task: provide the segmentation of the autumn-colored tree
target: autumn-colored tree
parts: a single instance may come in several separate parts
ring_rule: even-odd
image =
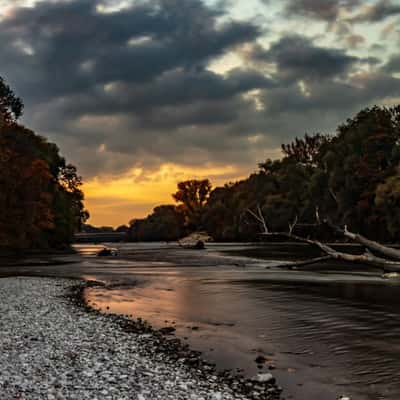
[[[0,247],[19,248],[29,248],[38,245],[41,239],[40,231],[54,228],[53,221],[54,216],[51,210],[52,195],[49,191],[49,184],[51,177],[46,163],[41,160],[33,160],[23,156],[6,147],[0,131],[0,168],[3,172],[0,176],[0,187],[4,190],[0,190]]]
[[[270,229],[274,231],[287,231],[289,222],[297,221],[296,227],[306,238],[315,235],[320,239],[333,239],[332,232],[327,232],[320,222],[325,219],[376,240],[383,241],[399,241],[400,227],[400,106],[389,108],[375,106],[362,110],[339,127],[334,135],[306,135],[282,146],[283,156],[280,160],[267,160],[259,165],[259,170],[246,179],[211,190],[210,181],[189,180],[178,184],[178,191],[172,196],[180,204],[175,208],[185,216],[185,226],[188,231],[203,228],[216,240],[224,241],[245,240],[260,240],[258,221],[249,217],[248,209],[258,210],[266,217]],[[151,237],[150,230],[159,225],[152,223],[154,217],[135,222],[135,232],[143,232],[136,237]]]
[[[21,100],[16,97],[0,77],[0,235],[0,248],[17,249],[26,249],[36,247],[54,247],[63,246],[70,243],[73,234],[87,217],[87,213],[83,206],[83,194],[80,190],[81,180],[77,174],[75,167],[66,164],[65,160],[59,155],[59,151],[56,145],[49,143],[42,137],[18,124],[17,119],[21,115],[23,106]]]
[[[340,125],[330,144],[324,150],[321,155],[322,164],[318,167],[318,172],[324,176],[325,187],[319,188],[323,190],[323,195],[318,202],[322,211],[340,224],[346,224],[352,230],[363,233],[371,238],[379,240],[391,240],[388,228],[383,221],[381,212],[375,201],[377,187],[382,184],[391,176],[397,176],[400,159],[400,106],[390,108],[375,107],[361,111],[353,118],[347,120],[345,124]]]
[[[318,223],[318,218],[328,218],[341,226],[346,225],[352,230],[381,241],[391,241],[398,240],[400,221],[400,213],[398,209],[400,202],[399,168],[400,164],[400,106],[390,108],[380,107],[367,108],[361,111],[353,118],[340,125],[335,135],[308,135],[283,146],[283,158],[275,161],[268,160],[259,165],[260,170],[241,182],[222,188],[218,188],[210,195],[204,218],[209,233],[219,240],[256,239],[257,235],[249,235],[249,230],[258,231],[253,218],[245,218],[247,208],[254,208],[258,205],[266,217],[271,229],[277,231],[287,230],[288,221],[299,220],[297,227],[310,226],[310,234],[315,233],[314,224]]]

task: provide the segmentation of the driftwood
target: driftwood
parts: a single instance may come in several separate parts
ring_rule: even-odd
[[[256,211],[248,210],[249,214],[253,216],[260,223],[263,228],[262,235],[272,237],[284,237],[295,241],[309,244],[310,245],[319,248],[326,256],[285,264],[280,267],[287,268],[295,268],[312,264],[330,259],[354,263],[358,263],[383,270],[385,272],[400,272],[400,251],[368,239],[361,235],[350,232],[346,226],[343,230],[330,223],[328,224],[345,237],[364,246],[365,252],[360,255],[355,255],[337,251],[327,244],[311,239],[296,235],[293,232],[297,222],[297,216],[293,223],[289,223],[289,232],[271,232],[268,227],[267,223],[259,205]],[[374,253],[380,254],[380,256],[375,255]]]
[[[354,233],[349,231],[346,225],[343,230],[333,224],[327,220],[328,225],[332,227],[335,231],[341,234],[345,237],[357,243],[374,252],[391,259],[400,261],[400,250],[390,247],[381,244],[375,241],[373,241],[359,234]]]
[[[183,248],[188,249],[200,250],[205,249],[205,243],[211,241],[211,237],[205,232],[194,232],[192,233],[188,236],[184,238],[177,241],[179,246]]]
[[[281,268],[294,269],[302,266],[306,266],[314,264],[331,259],[331,256],[327,255],[323,256],[310,259],[300,261],[296,261],[287,263],[279,264],[279,268]]]

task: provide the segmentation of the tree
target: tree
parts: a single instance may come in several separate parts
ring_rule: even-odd
[[[377,186],[375,193],[375,205],[377,208],[377,212],[380,216],[379,223],[387,229],[391,238],[396,238],[400,237],[400,174],[388,177],[385,181]]]
[[[294,161],[299,164],[312,167],[316,167],[320,162],[321,150],[323,146],[329,143],[331,138],[329,136],[318,133],[314,135],[305,134],[304,138],[297,138],[292,142],[288,144],[282,144],[282,151],[285,157]]]
[[[288,223],[288,231],[279,232],[270,230],[262,212],[259,206],[256,212],[248,208],[249,214],[261,225],[263,230],[262,234],[266,237],[277,237],[308,244],[319,249],[325,255],[307,260],[288,263],[280,266],[282,268],[297,268],[329,260],[334,260],[343,261],[347,263],[359,263],[371,267],[381,269],[384,273],[393,272],[400,273],[400,250],[386,246],[371,240],[359,234],[356,234],[348,230],[346,226],[343,229],[331,224],[328,219],[326,222],[344,237],[356,242],[364,247],[364,253],[359,255],[350,254],[345,252],[335,250],[332,246],[317,240],[297,235],[293,232],[297,222],[297,218],[293,223]]]
[[[0,119],[8,123],[16,121],[22,114],[24,106],[22,101],[20,98],[16,97],[14,93],[8,85],[7,85],[2,77],[0,77]]]
[[[129,226],[127,225],[122,225],[118,226],[115,230],[115,232],[124,233],[128,233],[129,231]]]
[[[183,236],[186,232],[184,224],[185,220],[182,212],[178,208],[173,205],[163,205],[156,207],[150,215],[144,219],[136,219],[131,221],[128,236],[128,240],[133,241],[172,241],[177,240]]]
[[[207,179],[202,180],[189,180],[177,183],[178,191],[172,195],[176,202],[181,203],[179,207],[184,214],[187,226],[193,229],[200,229],[201,225],[202,215],[211,191],[211,182]]]
[[[319,186],[319,191],[322,196],[318,201],[321,211],[339,224],[346,225],[352,230],[357,231],[376,239],[391,240],[391,234],[383,224],[381,212],[375,201],[377,187],[386,181],[388,177],[397,175],[400,158],[400,106],[391,108],[377,107],[364,109],[353,118],[338,127],[337,134],[323,150],[320,157],[321,163],[317,171],[320,176],[319,182],[325,186]]]
[[[400,232],[400,215],[397,211],[400,194],[400,187],[397,183],[399,175],[400,155],[400,106],[391,108],[375,107],[361,111],[353,118],[348,120],[337,129],[336,135],[307,135],[303,138],[297,138],[291,143],[282,146],[283,158],[275,161],[267,160],[259,165],[259,171],[251,175],[246,179],[226,187],[215,189],[211,194],[207,203],[204,222],[210,234],[218,240],[254,240],[254,234],[250,230],[256,230],[255,221],[244,211],[248,208],[254,209],[259,205],[269,224],[271,231],[283,231],[287,228],[288,222],[297,219],[296,229],[308,237],[325,237],[334,239],[333,233],[316,227],[321,217],[327,218],[341,226],[347,225],[350,230],[358,232],[375,240],[388,241],[396,240]]]
[[[294,232],[308,238],[332,240],[336,239],[335,234],[320,223],[324,219],[328,219],[338,226],[347,226],[349,231],[357,232],[373,240],[385,242],[398,240],[400,232],[400,106],[389,108],[375,106],[362,110],[337,128],[336,134],[328,135],[306,135],[282,146],[283,156],[280,160],[267,160],[259,165],[259,170],[253,173],[246,179],[211,190],[209,180],[200,181],[192,180],[179,183],[178,190],[173,196],[185,218],[185,225],[188,230],[205,229],[216,240],[259,240],[256,221],[248,215],[247,209],[260,209],[267,219],[271,230],[281,232],[287,230],[288,222],[297,220]],[[141,229],[150,226],[145,222]]]
[[[55,224],[54,233],[58,241],[69,242],[74,234],[76,232],[81,230],[84,222],[89,218],[89,214],[83,205],[84,195],[80,188],[82,185],[82,179],[77,173],[76,167],[70,164],[66,164],[65,159],[60,156],[57,161],[58,166],[56,175],[58,183],[54,189],[54,201],[53,206],[55,217]]]
[[[56,145],[48,143],[46,139],[18,124],[16,120],[22,113],[22,103],[0,77],[0,235],[0,247],[23,249],[37,247],[57,247],[64,246],[71,242],[73,235],[87,218],[88,214],[83,205],[83,194],[80,189],[81,179],[77,174],[76,168],[66,163],[64,158],[60,156],[59,151]]]
[[[28,248],[40,246],[43,240],[41,232],[54,229],[54,215],[51,209],[52,197],[49,184],[51,177],[47,164],[42,160],[33,159],[20,154],[9,148],[5,142],[0,128],[0,168],[2,172],[0,176],[0,227],[0,247],[17,248]]]

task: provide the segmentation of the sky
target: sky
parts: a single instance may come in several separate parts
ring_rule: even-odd
[[[25,102],[24,124],[58,144],[63,155],[77,167],[84,180],[85,203],[91,214],[90,224],[117,226],[148,214],[155,205],[170,203],[178,180],[209,178],[215,186],[241,179],[257,169],[257,164],[268,158],[280,158],[280,144],[307,133],[334,133],[336,126],[363,108],[376,104],[389,106],[400,103],[400,0],[47,0],[0,0],[0,74]]]

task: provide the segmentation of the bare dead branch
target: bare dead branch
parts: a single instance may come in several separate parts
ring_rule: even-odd
[[[335,225],[327,218],[326,223],[338,233],[355,242],[360,244],[371,251],[394,260],[400,261],[400,250],[387,246],[381,244],[375,241],[369,239],[359,234],[354,233],[348,230],[347,225],[342,229]]]
[[[253,216],[258,222],[262,223],[262,220],[260,220],[259,216],[252,211],[251,209],[247,209],[247,212]]]
[[[317,240],[314,240],[293,234],[293,230],[297,222],[297,215],[293,224],[289,224],[289,232],[269,232],[266,222],[259,205],[257,207],[258,214],[249,209],[247,211],[259,222],[263,225],[264,231],[262,235],[271,237],[276,236],[285,237],[292,240],[308,244],[319,248],[326,256],[322,258],[318,257],[315,262],[331,259],[343,261],[350,263],[359,263],[381,269],[385,272],[400,272],[400,251],[377,243],[366,238],[361,235],[349,232],[346,225],[343,230],[331,224],[334,228],[345,236],[361,244],[366,247],[367,251],[360,255],[354,255],[337,251],[330,246]],[[379,257],[373,254],[371,250],[396,260],[394,261]],[[308,262],[298,262],[297,266],[309,264],[311,260]]]
[[[269,236],[279,236],[288,238],[297,241],[309,244],[317,247],[323,252],[327,255],[334,259],[344,261],[351,263],[358,263],[363,264],[377,268],[382,270],[386,272],[400,272],[400,262],[388,260],[383,258],[378,257],[370,253],[365,252],[364,254],[360,255],[354,255],[337,251],[330,246],[319,241],[306,238],[302,237],[292,234],[284,232],[272,232],[270,233],[265,233],[262,235]]]
[[[248,207],[247,212],[253,216],[262,226],[264,230],[264,233],[269,233],[269,230],[265,220],[264,216],[260,207],[258,203],[257,206],[257,214],[249,208]]]
[[[289,234],[292,234],[293,230],[297,224],[298,220],[298,216],[297,214],[293,222],[294,223],[289,223]]]
[[[267,226],[265,218],[262,212],[261,208],[259,204],[257,204],[257,207],[260,218],[262,222],[263,226],[265,232],[269,232],[268,226]]]
[[[295,269],[299,267],[311,265],[320,262],[326,261],[333,258],[329,255],[325,255],[325,256],[318,257],[310,259],[300,261],[296,261],[288,263],[278,265],[279,268],[288,269]]]
[[[320,216],[319,211],[319,206],[316,206],[315,209],[316,224],[319,225],[321,224]]]

